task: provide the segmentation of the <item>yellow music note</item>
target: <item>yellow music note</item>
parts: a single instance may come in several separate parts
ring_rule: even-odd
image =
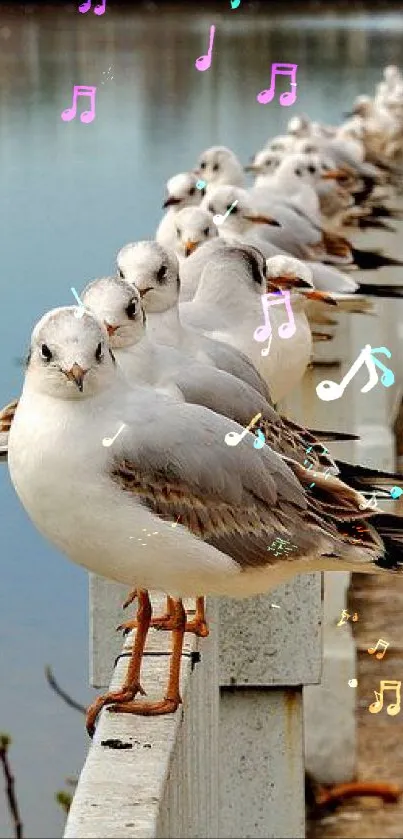
[[[386,650],[389,645],[389,643],[381,639],[379,639],[375,647],[373,648],[369,648],[367,652],[371,655],[375,653],[378,660],[380,660],[384,657]],[[383,652],[379,653],[380,652],[376,653],[377,648],[378,650],[378,646],[382,646],[384,647]]]
[[[380,680],[380,692],[374,691],[376,697],[376,701],[370,705],[368,709],[370,713],[375,714],[379,713],[383,707],[383,695],[385,690],[395,690],[396,696],[396,702],[387,706],[387,714],[393,716],[397,715],[400,711],[401,695],[401,681],[393,680]]]

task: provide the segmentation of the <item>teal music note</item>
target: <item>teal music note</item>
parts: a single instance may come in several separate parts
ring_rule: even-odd
[[[376,366],[385,372],[381,375],[381,382],[385,387],[389,387],[394,384],[395,378],[393,371],[388,368],[384,365],[377,359],[372,355],[375,353],[380,353],[384,354],[389,358],[391,358],[391,352],[385,347],[380,347],[376,348],[372,348],[371,353],[372,359]]]
[[[264,435],[260,429],[259,428],[256,432],[257,439],[254,442],[254,448],[257,449],[262,449],[265,444],[265,439]]]

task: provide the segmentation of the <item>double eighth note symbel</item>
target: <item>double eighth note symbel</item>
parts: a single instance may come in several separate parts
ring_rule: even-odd
[[[388,705],[386,710],[388,715],[393,716],[397,715],[399,713],[401,704],[401,680],[380,680],[380,692],[374,691],[376,697],[376,701],[370,705],[368,709],[370,713],[375,714],[379,713],[383,707],[383,703],[384,691],[389,690],[394,690],[395,694],[396,702]]]
[[[80,117],[81,122],[88,124],[94,120],[96,114],[95,109],[96,86],[78,85],[73,85],[73,97],[72,106],[64,110],[61,115],[61,119],[64,121],[70,121],[75,118],[77,111],[77,100],[79,96],[90,96],[90,110],[83,111]]]
[[[369,654],[372,655],[376,653],[375,657],[379,660],[383,659],[384,656],[388,646],[389,646],[389,642],[385,642],[383,639],[379,639],[375,647],[373,648],[369,648],[368,651]],[[382,648],[383,646],[383,651],[381,652],[377,652],[375,651],[379,648],[377,647]]]

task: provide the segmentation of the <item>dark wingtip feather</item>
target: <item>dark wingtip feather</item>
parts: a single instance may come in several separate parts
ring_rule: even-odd
[[[403,287],[388,285],[376,284],[373,285],[364,283],[360,283],[354,293],[358,295],[363,295],[390,298],[403,298]]]

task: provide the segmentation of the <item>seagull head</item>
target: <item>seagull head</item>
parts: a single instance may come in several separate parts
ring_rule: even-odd
[[[278,135],[266,144],[266,149],[283,154],[288,154],[293,153],[295,147],[296,139],[294,135]]]
[[[202,208],[190,207],[182,209],[175,217],[176,242],[175,252],[179,258],[185,258],[195,251],[198,246],[213,238],[216,238],[218,234],[217,229],[213,221],[211,213]]]
[[[224,146],[214,146],[204,151],[199,158],[196,169],[196,174],[208,183],[208,187],[221,184],[231,184],[239,186],[244,186],[245,179],[242,166],[235,154],[228,148]]]
[[[283,152],[270,150],[266,148],[256,153],[256,154],[251,163],[245,167],[245,171],[249,171],[254,173],[257,175],[271,176],[277,169],[284,157]]]
[[[225,238],[233,236],[242,235],[250,230],[255,223],[259,223],[277,226],[281,226],[275,219],[268,215],[264,215],[255,211],[252,206],[250,197],[247,191],[234,186],[220,186],[209,192],[203,200],[202,206],[207,208],[211,214],[224,216],[230,209],[236,200],[237,202],[223,223],[219,228],[219,234]]]
[[[287,126],[287,132],[291,135],[299,137],[306,136],[310,133],[311,125],[311,121],[307,115],[302,115],[298,116],[295,116],[290,119]]]
[[[146,313],[157,313],[164,312],[177,304],[180,285],[178,260],[174,253],[164,248],[154,240],[128,244],[121,249],[117,256],[117,260],[120,276],[135,286],[139,293],[143,307]]]
[[[67,399],[76,399],[94,395],[112,384],[116,374],[114,357],[110,349],[106,328],[92,314],[86,311],[77,316],[78,308],[72,306],[54,309],[45,314],[35,327],[32,334],[30,350],[27,363],[26,382],[33,386],[37,392],[45,393],[51,396]]]
[[[311,269],[303,262],[293,257],[279,254],[266,260],[266,276],[268,283],[268,291],[272,291],[276,288],[282,288],[286,289],[295,288],[302,288],[315,289],[311,278],[313,277]]]
[[[145,313],[141,303],[140,295],[137,289],[125,280],[117,277],[108,277],[106,278],[98,279],[88,285],[82,293],[81,298],[86,307],[105,325],[109,338],[109,343],[112,349],[119,349],[137,344],[145,334]]]
[[[200,191],[196,186],[198,179],[197,175],[192,172],[178,174],[170,178],[167,182],[167,197],[163,204],[163,208],[167,208],[174,207],[176,211],[189,206],[198,206],[207,190],[203,187]]]

